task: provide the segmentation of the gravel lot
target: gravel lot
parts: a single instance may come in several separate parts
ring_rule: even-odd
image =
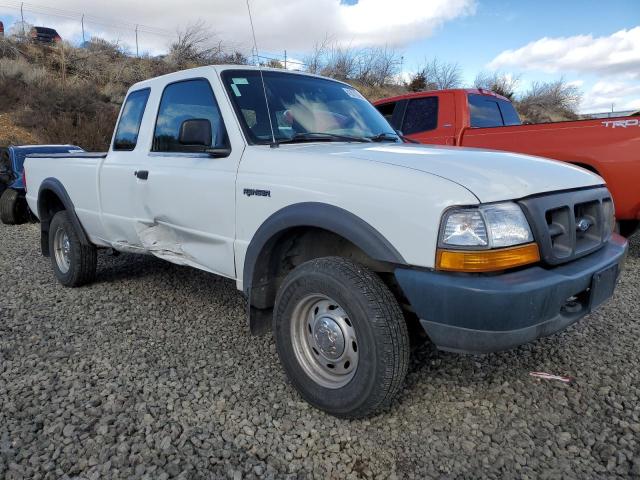
[[[231,281],[147,257],[99,255],[98,283],[75,291],[61,287],[54,280],[48,259],[39,256],[39,226],[0,227],[0,478],[276,478],[417,478],[432,477],[553,478],[640,477],[640,237],[633,243],[624,276],[613,301],[566,332],[507,353],[476,357],[439,353],[426,346],[415,351],[406,386],[390,412],[365,421],[341,421],[308,407],[287,383],[270,337],[250,337],[245,326],[243,299]],[[531,378],[530,371],[543,371],[576,377],[574,385]]]

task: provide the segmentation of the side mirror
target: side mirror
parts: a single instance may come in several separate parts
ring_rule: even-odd
[[[210,147],[212,142],[212,130],[210,121],[206,119],[189,119],[182,122],[179,133],[179,138],[178,140],[181,145],[199,147]]]

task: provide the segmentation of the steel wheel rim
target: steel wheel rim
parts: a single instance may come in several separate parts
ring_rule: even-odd
[[[54,255],[56,263],[60,271],[64,274],[68,272],[70,268],[70,251],[71,247],[69,238],[66,232],[62,229],[58,229],[55,233],[54,240]]]
[[[292,314],[291,335],[294,352],[299,363],[307,375],[316,383],[326,388],[335,389],[340,388],[349,383],[356,373],[359,357],[359,346],[355,329],[347,313],[339,304],[329,297],[319,294],[312,294],[299,301]]]

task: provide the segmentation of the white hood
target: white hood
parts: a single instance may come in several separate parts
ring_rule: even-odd
[[[342,155],[347,157],[399,166],[435,175],[452,181],[467,188],[483,203],[522,198],[534,194],[600,185],[605,183],[602,178],[581,168],[562,162],[514,153],[467,148],[384,143],[368,144],[322,144],[295,145],[300,153]]]

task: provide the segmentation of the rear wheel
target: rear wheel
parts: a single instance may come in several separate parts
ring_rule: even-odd
[[[65,210],[56,213],[51,222],[49,232],[49,250],[54,273],[59,282],[65,286],[76,287],[84,285],[91,282],[95,279],[97,262],[97,255],[95,246],[82,244],[76,231]]]
[[[340,257],[326,257],[307,262],[294,269],[285,279],[278,293],[274,313],[274,334],[281,362],[293,385],[310,404],[339,417],[354,418],[368,416],[388,407],[402,386],[408,367],[410,345],[406,323],[399,306],[393,295],[380,278],[363,266]]]
[[[640,225],[640,220],[621,220],[616,224],[616,229],[620,235],[627,238],[633,235],[639,229]]]
[[[5,224],[13,225],[25,223],[29,217],[29,212],[26,200],[19,192],[8,187],[2,194],[0,198],[0,220]]]

